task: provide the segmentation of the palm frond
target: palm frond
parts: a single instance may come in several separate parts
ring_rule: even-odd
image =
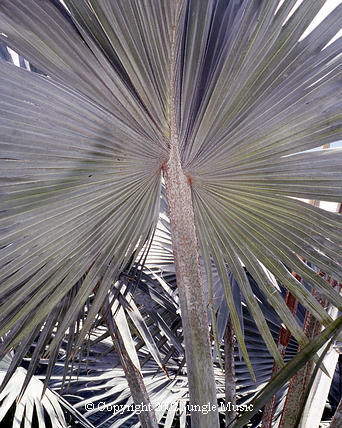
[[[169,329],[168,320],[177,320],[176,293],[162,282],[174,280],[169,246],[160,234],[158,238],[165,250],[161,266],[166,276],[159,278],[160,292],[151,292],[153,304],[144,308],[135,301],[131,286],[117,280],[125,268],[132,266],[145,243],[149,244],[159,218],[161,177],[169,158],[171,144],[180,156],[180,170],[191,192],[194,214],[218,355],[226,319],[230,314],[241,353],[251,372],[252,366],[245,339],[242,300],[250,312],[273,358],[283,364],[267,319],[250,281],[249,273],[302,347],[309,342],[288,308],[283,303],[280,282],[328,329],[335,324],[305,286],[306,281],[341,311],[342,298],[311,265],[342,281],[342,216],[304,203],[300,198],[342,202],[342,150],[306,151],[342,138],[341,37],[330,43],[340,29],[342,4],[307,35],[306,31],[325,0],[306,0],[289,16],[297,0],[274,2],[254,0],[182,0],[178,2],[148,1],[25,0],[3,0],[0,5],[0,135],[2,195],[1,202],[0,292],[2,353],[17,349],[10,372],[14,371],[33,342],[37,344],[25,386],[44,350],[51,355],[48,378],[66,332],[70,331],[67,355],[71,357],[92,327],[100,325],[111,304],[134,362],[139,363],[133,344],[139,334],[150,356],[162,367],[162,339],[168,341],[169,351],[182,353],[182,345],[176,324]],[[9,63],[8,46],[19,54],[24,67],[18,68]],[[146,288],[153,282],[145,270],[141,296],[147,299]],[[292,270],[303,278],[303,284],[293,277]],[[170,141],[172,126],[176,131],[174,141]],[[158,336],[153,335],[152,323]]]
[[[26,370],[19,366],[7,384],[5,388],[0,394],[0,401],[2,404],[0,410],[0,422],[11,424],[7,419],[6,423],[6,415],[13,406],[15,408],[13,417],[12,428],[20,428],[22,420],[26,420],[24,424],[25,428],[30,428],[34,426],[33,422],[34,414],[40,427],[44,428],[48,425],[45,424],[47,414],[50,425],[59,428],[66,428],[67,424],[59,401],[56,395],[48,389],[42,398],[43,384],[37,377],[32,377],[23,395],[19,395],[26,378]],[[2,381],[11,363],[12,356],[8,354],[0,361],[0,380]]]

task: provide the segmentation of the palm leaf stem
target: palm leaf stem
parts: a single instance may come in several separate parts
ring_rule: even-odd
[[[261,428],[271,428],[273,419],[276,401],[276,395],[274,395],[270,401],[265,405],[263,412],[262,420],[262,424]],[[277,344],[279,350],[283,358],[284,358],[286,351],[288,345],[291,337],[291,334],[288,328],[281,326],[278,337]],[[295,315],[298,306],[298,302],[294,296],[287,290],[285,301],[287,306],[291,311],[292,314]],[[271,379],[278,373],[280,369],[279,365],[274,362],[271,375]],[[299,282],[302,279],[294,272],[291,273]]]
[[[328,346],[323,350],[321,350],[320,360],[328,373],[319,370],[320,364],[317,363],[313,372],[306,390],[304,401],[305,405],[301,411],[297,419],[298,424],[294,427],[306,428],[308,425],[311,428],[318,428],[323,415],[331,388],[339,357],[339,354],[334,346]],[[336,291],[340,291],[340,284],[328,275],[327,280]],[[334,319],[336,319],[338,315],[338,309],[332,306],[328,308],[329,315]],[[334,340],[330,341],[333,345]]]
[[[171,147],[170,157],[164,169],[164,173],[171,228],[172,243],[182,319],[190,396],[190,405],[205,405],[209,402],[213,405],[217,404],[214,376],[208,325],[208,320],[203,281],[199,256],[199,250],[196,233],[190,183],[182,170],[177,147]],[[218,427],[218,414],[216,410],[205,415],[194,411],[191,416],[192,425],[199,428],[212,427]]]
[[[111,336],[114,347],[122,365],[129,388],[135,405],[141,406],[142,411],[138,415],[139,420],[142,428],[158,428],[158,424],[155,413],[153,408],[141,373],[138,366],[137,368],[133,362],[128,352],[127,352],[125,344],[111,311],[108,312],[105,317],[105,321]],[[97,285],[94,290],[95,295],[98,287]]]
[[[144,383],[142,375],[137,367],[133,363],[126,349],[119,331],[113,318],[109,315],[108,328],[110,328],[112,340],[117,353],[119,355],[126,379],[130,389],[134,403],[137,405],[141,406],[142,411],[138,415],[140,423],[142,428],[158,428],[158,424],[154,410]]]
[[[335,320],[312,340],[294,357],[290,361],[285,367],[281,369],[277,375],[255,396],[251,403],[253,405],[251,410],[243,413],[241,417],[237,421],[234,426],[234,428],[241,428],[245,427],[247,422],[261,409],[274,394],[277,391],[289,380],[289,378],[299,371],[316,353],[328,340],[336,334],[340,334],[342,323],[342,316]]]
[[[226,415],[226,427],[230,426],[236,417],[236,376],[235,372],[234,349],[235,340],[234,337],[234,332],[231,317],[229,316],[226,327],[224,338],[225,372],[225,390],[226,408],[227,406]],[[231,407],[227,404],[230,403]]]
[[[189,385],[190,405],[206,405],[208,402],[215,406],[215,411],[210,411],[206,415],[200,412],[191,412],[191,425],[200,428],[210,427],[214,428],[219,426],[217,406],[216,390],[208,325],[208,320],[203,280],[201,271],[198,242],[196,232],[192,195],[191,182],[184,172],[181,163],[179,148],[180,143],[179,126],[177,118],[177,79],[175,67],[177,53],[176,34],[176,26],[174,24],[171,39],[170,70],[170,116],[169,120],[170,138],[169,145],[170,151],[169,158],[163,168],[169,212],[173,253],[175,261],[175,266],[184,334],[185,352]]]
[[[302,408],[306,387],[309,381],[310,376],[313,371],[313,361],[309,360],[303,368],[296,373],[290,381],[289,389],[288,390],[284,407],[281,416],[279,427],[286,428],[287,424],[295,423],[299,416],[300,409]],[[307,336],[312,338],[317,334],[318,334],[321,328],[321,324],[313,318],[309,311],[306,311],[306,314],[303,329]],[[317,206],[317,200],[312,200],[308,202],[312,205]],[[329,148],[330,144],[323,145],[323,149]],[[317,293],[313,289],[312,294]],[[298,351],[300,351],[300,347],[299,345]]]
[[[313,361],[311,358],[291,379],[280,421],[279,428],[289,428],[294,426],[299,413],[302,409],[303,401],[306,389],[314,367]],[[303,330],[307,337],[311,340],[320,332],[322,327],[321,323],[317,321],[308,310],[306,313]],[[324,299],[313,290],[312,293],[320,303],[324,308],[328,302]],[[298,351],[300,351],[300,345]]]

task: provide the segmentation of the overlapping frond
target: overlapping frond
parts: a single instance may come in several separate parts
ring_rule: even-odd
[[[295,1],[286,1],[278,8],[277,2],[216,2],[204,5],[197,12],[187,16],[187,32],[184,38],[179,90],[182,102],[191,100],[191,107],[180,102],[181,154],[184,170],[191,181],[197,226],[206,267],[208,272],[212,259],[218,266],[225,289],[236,333],[242,343],[242,333],[233,306],[234,302],[226,272],[225,264],[231,269],[271,351],[280,364],[280,358],[259,306],[250,290],[244,267],[256,279],[297,339],[304,344],[307,340],[296,324],[289,310],[284,307],[278,291],[270,279],[267,269],[280,281],[326,326],[331,320],[324,310],[299,281],[292,276],[289,270],[295,271],[335,305],[342,307],[342,298],[301,259],[308,261],[337,279],[341,279],[341,215],[328,213],[296,199],[305,198],[340,202],[342,198],[341,166],[342,150],[298,153],[342,138],[341,98],[342,44],[341,38],[328,45],[341,26],[342,6],[337,8],[304,39],[303,34],[325,1],[303,2],[289,18]],[[205,13],[212,26],[205,27],[206,41],[199,40],[195,50],[190,40],[196,37],[197,24]],[[196,70],[200,78],[186,79],[189,69]]]
[[[163,146],[163,139],[161,133],[165,132],[165,105],[163,116],[156,116],[153,110],[149,111],[135,88],[136,80],[132,84],[131,79],[118,57],[119,47],[117,46],[108,54],[104,40],[96,40],[93,26],[98,27],[94,14],[85,1],[78,2],[78,21],[72,19],[70,14],[60,2],[56,0],[44,2],[30,0],[24,3],[20,1],[3,1],[0,8],[1,32],[0,39],[49,76],[79,91],[110,111],[114,115],[128,123],[129,127],[137,130],[146,138],[154,140],[155,144]],[[160,31],[167,34],[169,22],[162,21],[148,9],[148,16],[152,24],[146,37],[152,39],[152,28],[161,27]],[[122,40],[127,39],[131,29],[126,25],[121,34]],[[163,51],[168,52],[165,38],[157,41]],[[138,55],[142,55],[141,62],[145,64],[151,59],[138,50]],[[131,12],[133,19],[135,6],[129,3],[127,9]],[[161,69],[167,68],[167,58],[162,58]],[[121,7],[117,1],[114,13],[118,13]],[[83,19],[87,28],[82,28]],[[128,52],[130,56],[134,55],[134,51]],[[73,2],[68,2],[72,10]],[[140,18],[136,17],[137,24]],[[126,2],[121,2],[123,7]],[[147,106],[151,109],[151,103]]]
[[[149,152],[152,148],[139,135],[129,130],[110,114],[75,92],[49,80],[6,64],[1,64],[1,80],[4,87],[1,99],[1,114],[2,175],[7,184],[3,185],[2,207],[3,247],[1,253],[3,283],[1,293],[2,302],[7,304],[2,317],[12,317],[7,327],[30,313],[32,327],[37,320],[33,315],[35,308],[40,307],[39,319],[43,319],[86,271],[89,279],[85,281],[77,296],[79,303],[72,310],[79,308],[99,280],[108,284],[115,279],[115,275],[126,263],[132,252],[143,245],[152,229],[158,210],[160,187],[160,176],[156,160]],[[26,305],[22,308],[23,292],[27,298]],[[28,104],[31,112],[24,112]]]
[[[26,369],[19,367],[4,390],[0,395],[0,400],[2,403],[0,415],[0,422],[4,425],[10,426],[13,428],[17,428],[21,426],[22,420],[25,420],[25,428],[31,428],[34,424],[34,417],[41,428],[51,425],[57,428],[66,428],[67,424],[58,397],[49,389],[43,398],[41,396],[43,389],[43,383],[36,377],[32,378],[23,396],[19,397],[19,393],[26,377]],[[12,355],[8,354],[0,362],[0,380],[2,381],[11,362]],[[6,416],[6,415],[12,407],[14,415],[12,424]]]
[[[3,0],[0,5],[0,41],[11,47],[41,71],[41,75],[17,68],[0,59],[0,128],[2,196],[1,204],[0,299],[1,306],[0,335],[12,330],[4,347],[26,346],[64,298],[69,299],[53,345],[58,343],[96,286],[96,295],[84,322],[85,332],[90,328],[120,271],[130,262],[150,237],[158,217],[162,165],[168,158],[170,76],[176,76],[175,104],[182,167],[191,185],[198,235],[210,290],[213,261],[220,276],[234,326],[244,357],[248,361],[241,322],[241,308],[237,307],[227,268],[231,271],[270,351],[280,365],[281,359],[259,303],[255,300],[246,271],[252,275],[300,344],[304,346],[307,340],[283,302],[275,280],[280,282],[327,327],[332,320],[313,296],[290,272],[294,271],[336,306],[342,309],[342,297],[303,260],[308,261],[336,279],[341,280],[341,215],[328,213],[302,202],[300,198],[342,202],[342,150],[299,153],[339,139],[342,135],[342,38],[329,42],[340,29],[342,10],[341,5],[308,35],[302,37],[325,0],[306,0],[289,16],[296,0],[285,0],[278,8],[278,2],[246,0],[121,1],[51,0]],[[176,55],[172,64],[170,53],[171,31],[175,31]]]

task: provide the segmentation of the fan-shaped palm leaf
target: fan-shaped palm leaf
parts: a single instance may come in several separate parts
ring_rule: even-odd
[[[225,267],[228,263],[269,349],[279,364],[283,363],[258,303],[254,299],[244,268],[264,286],[284,321],[294,331],[296,327],[290,313],[280,305],[279,292],[270,280],[266,268],[327,327],[332,320],[309,293],[289,272],[290,267],[320,291],[332,303],[342,309],[342,297],[297,256],[303,257],[337,279],[341,279],[341,215],[328,214],[295,198],[341,201],[341,151],[297,153],[341,138],[341,38],[326,46],[340,28],[341,5],[305,38],[301,37],[325,0],[307,0],[288,18],[296,0],[285,0],[278,8],[278,2],[235,0],[157,2],[65,0],[66,7],[58,1],[6,0],[0,4],[0,39],[45,73],[41,76],[0,61],[1,113],[1,167],[4,180],[2,206],[1,292],[2,314],[0,334],[11,331],[4,348],[19,346],[25,337],[35,336],[36,330],[85,273],[86,277],[70,300],[51,352],[97,284],[100,284],[77,342],[82,340],[107,297],[113,281],[151,235],[157,219],[161,177],[164,172],[171,221],[177,273],[193,402],[215,401],[211,356],[204,296],[197,246],[197,235],[209,278],[213,260],[221,277],[236,334],[246,359],[247,354]],[[215,413],[193,423],[217,425]],[[202,370],[209,372],[208,379],[201,383]],[[297,329],[297,339],[306,340]]]
[[[5,423],[4,418],[13,405],[15,409],[11,427],[15,428],[19,428],[24,420],[24,424],[25,428],[31,428],[34,413],[40,427],[46,428],[44,412],[48,416],[52,425],[57,428],[66,428],[67,424],[57,396],[52,393],[49,389],[42,399],[41,395],[43,391],[43,383],[35,377],[32,377],[28,386],[24,394],[19,396],[20,391],[26,377],[26,370],[20,366],[16,371],[7,385],[0,395],[0,402],[2,402],[0,413],[0,422]],[[0,362],[0,380],[2,381],[11,363],[11,357],[8,353]]]

